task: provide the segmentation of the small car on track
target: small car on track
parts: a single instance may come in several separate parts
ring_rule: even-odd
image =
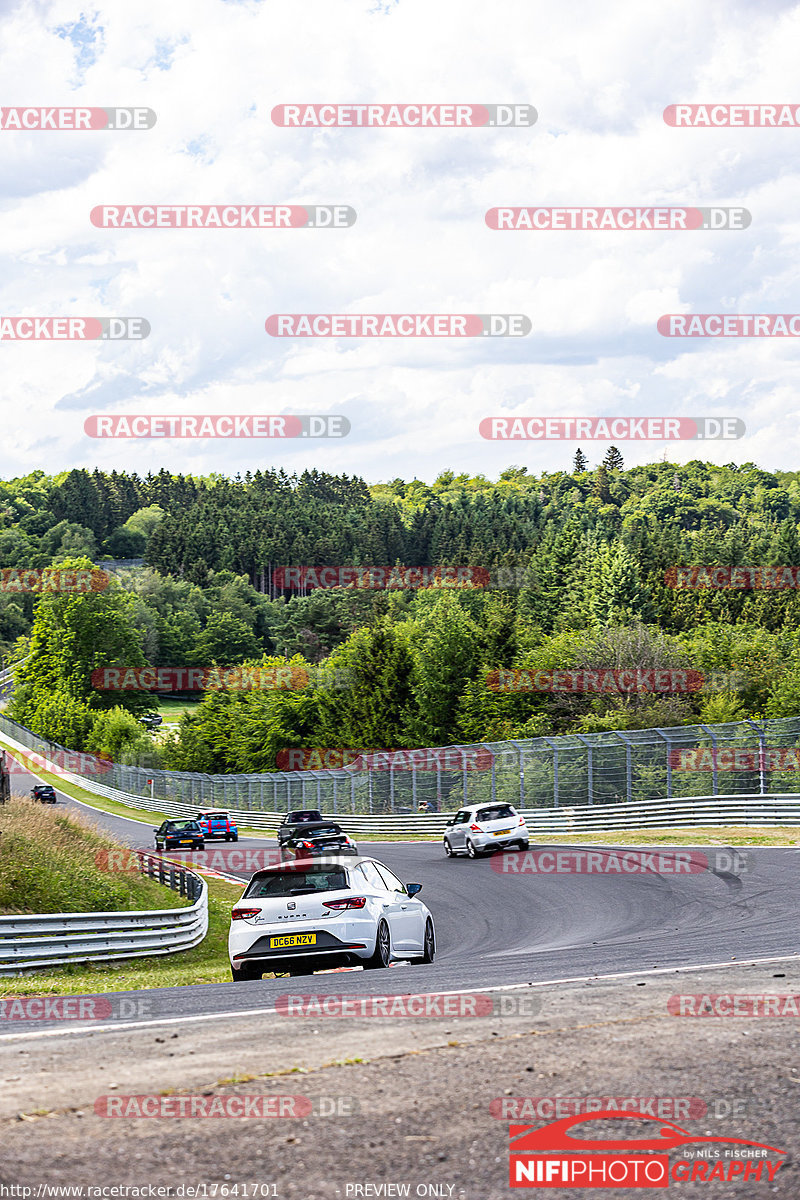
[[[31,794],[34,800],[44,803],[57,803],[57,796],[54,788],[50,785],[40,784],[33,787]]]
[[[372,858],[330,858],[298,860],[266,868],[255,873],[232,911],[229,938],[229,952],[233,981],[260,979],[264,972],[303,975],[331,967],[360,965],[368,969],[388,967],[394,958],[419,963],[433,963],[436,947],[434,921],[431,913],[418,896],[422,884],[404,883],[384,864]]]
[[[155,837],[155,846],[157,850],[169,850],[179,848],[204,849],[204,837],[200,826],[195,820],[166,820],[158,829],[154,829]]]
[[[485,802],[463,807],[446,824],[443,840],[445,853],[449,858],[462,853],[472,858],[512,847],[527,851],[529,844],[529,834],[525,821],[511,804],[500,802]]]
[[[293,826],[291,835],[280,841],[279,846],[282,859],[287,860],[294,858],[308,858],[322,855],[327,856],[341,854],[358,855],[358,848],[355,842],[343,832],[338,824],[328,821],[314,821]]]
[[[208,810],[197,814],[196,820],[200,827],[206,840],[217,839],[238,842],[238,828],[226,810]]]
[[[284,817],[277,830],[277,837],[279,845],[292,836],[295,826],[312,822],[320,822],[325,819],[319,810],[290,810]]]

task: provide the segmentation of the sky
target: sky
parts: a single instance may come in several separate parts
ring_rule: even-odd
[[[71,467],[226,474],[269,467],[362,475],[368,482],[415,477],[431,481],[444,469],[494,477],[511,464],[539,471],[568,469],[579,443],[592,466],[604,456],[608,441],[487,441],[478,432],[483,417],[725,417],[743,420],[747,432],[736,441],[616,441],[628,466],[650,461],[756,462],[769,470],[798,468],[797,338],[663,338],[655,325],[663,313],[800,313],[797,273],[800,128],[670,128],[661,114],[670,103],[799,103],[800,6],[776,2],[546,4],[536,0],[291,0],[137,0],[136,4],[0,0],[2,106],[146,106],[158,116],[150,130],[0,130],[0,316],[143,317],[152,329],[145,341],[0,341],[0,475],[7,479],[39,468],[51,474]],[[264,331],[267,316],[282,313],[521,313],[531,320],[531,333],[519,338],[276,338]],[[271,121],[276,104],[349,103],[531,103],[539,115],[532,128],[284,128]],[[742,206],[753,218],[744,231],[495,231],[483,216],[495,206],[621,206]],[[94,439],[83,432],[90,415],[143,414],[342,414],[352,430],[342,439]],[[356,209],[356,223],[344,229],[104,229],[88,216],[96,205],[155,204],[346,204]]]

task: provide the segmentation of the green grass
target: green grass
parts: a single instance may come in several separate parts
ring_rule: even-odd
[[[165,956],[119,962],[72,965],[48,972],[10,979],[0,979],[0,997],[18,995],[44,995],[93,994],[111,991],[186,986],[230,981],[231,977],[227,946],[231,906],[240,897],[244,884],[236,887],[221,880],[208,879],[209,899],[209,929],[204,941],[192,949]],[[163,897],[164,889],[158,888]]]
[[[596,842],[611,843],[617,845],[738,845],[761,846],[791,846],[800,845],[800,827],[720,826],[644,829],[633,831],[608,830],[582,834],[548,835],[542,837],[541,842],[546,843],[587,844]]]
[[[32,913],[93,912],[171,908],[183,906],[188,901],[137,872],[107,870],[108,852],[118,850],[120,845],[81,814],[38,803],[29,798],[14,797],[2,808],[2,852],[0,856],[0,914]]]
[[[165,722],[171,722],[176,723],[183,714],[187,713],[191,714],[195,713],[200,706],[200,702],[196,701],[188,701],[173,699],[159,699],[157,711],[161,714]]]

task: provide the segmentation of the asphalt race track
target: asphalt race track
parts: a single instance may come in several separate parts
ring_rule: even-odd
[[[797,887],[798,850],[761,848],[748,852],[747,870],[711,869],[671,875],[676,848],[660,848],[667,872],[619,873],[518,874],[501,872],[502,854],[488,859],[446,858],[440,843],[365,843],[360,849],[388,864],[404,881],[423,883],[422,897],[436,918],[437,961],[429,966],[403,964],[388,971],[350,971],[336,974],[336,991],[388,994],[496,988],[608,977],[783,958],[800,952],[800,892]],[[269,1008],[278,994],[286,991],[286,979],[149,990],[149,1021],[167,1013],[171,1018]],[[153,847],[152,826],[90,809],[91,817],[128,845]],[[330,974],[304,977],[303,993],[330,992]],[[264,848],[276,844],[268,839],[240,839],[235,849]],[[88,811],[60,793],[58,802]],[[28,790],[23,776],[16,776],[15,790]],[[26,1029],[24,1022],[14,1022],[17,1035]],[[40,1032],[48,1023],[37,1020],[35,1028]],[[714,848],[706,847],[698,853],[714,854]],[[246,880],[250,873],[230,872]],[[207,849],[227,844],[210,842]]]

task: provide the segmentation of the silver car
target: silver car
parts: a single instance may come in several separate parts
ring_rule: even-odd
[[[520,816],[512,805],[500,802],[483,802],[460,809],[452,819],[447,822],[443,840],[444,849],[448,858],[460,853],[475,858],[482,854],[514,847],[527,851],[529,845],[529,834],[524,818]]]

